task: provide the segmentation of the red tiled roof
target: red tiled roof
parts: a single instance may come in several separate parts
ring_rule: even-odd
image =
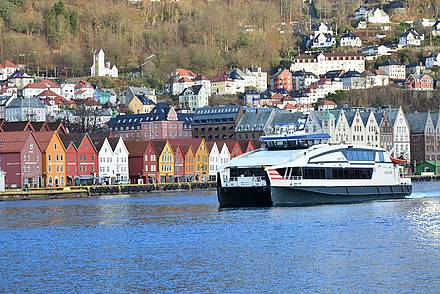
[[[52,91],[48,89],[45,90],[36,96],[41,98],[44,97],[51,97],[55,98],[59,97],[64,99],[63,97]]]
[[[175,73],[177,74],[175,75],[182,76],[194,76],[195,78],[196,74],[193,71],[185,69],[176,69]]]
[[[23,88],[41,89],[46,89],[50,88],[54,89],[56,88],[60,88],[60,86],[54,82],[49,80],[41,80],[43,81],[28,84]]]

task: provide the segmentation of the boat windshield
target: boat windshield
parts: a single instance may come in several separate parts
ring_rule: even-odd
[[[282,140],[264,141],[263,144],[264,147],[269,150],[292,150],[307,149],[314,145],[320,144],[324,144],[328,142],[328,140],[324,139],[309,139],[305,140]]]

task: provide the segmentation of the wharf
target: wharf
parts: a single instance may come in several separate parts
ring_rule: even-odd
[[[216,188],[216,182],[183,182],[181,183],[144,184],[116,185],[90,186],[73,186],[61,188],[33,188],[28,190],[16,189],[7,189],[3,192],[0,192],[0,201],[11,200],[51,199],[80,198],[99,196],[109,195],[142,194],[156,192],[179,191],[199,189],[211,189]]]
[[[440,181],[440,175],[412,175],[410,177],[413,182],[431,181]]]

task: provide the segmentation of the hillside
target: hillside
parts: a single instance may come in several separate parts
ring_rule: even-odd
[[[345,25],[359,1],[345,0],[318,0],[309,7],[301,0],[183,0],[179,2],[156,2],[144,1],[137,4],[130,4],[125,0],[65,0],[61,2],[50,0],[0,0],[0,59],[10,59],[19,64],[25,64],[30,72],[52,73],[69,76],[81,76],[88,75],[93,51],[97,48],[104,48],[108,61],[116,64],[121,72],[128,75],[135,73],[146,78],[151,85],[161,84],[169,73],[177,67],[184,67],[210,75],[215,75],[232,66],[260,65],[266,70],[279,64],[282,59],[287,59],[295,53],[301,41],[299,35],[294,34],[291,23],[297,23],[300,28],[308,21],[309,16],[324,18]],[[440,2],[436,0],[407,0],[412,14],[427,17],[438,15],[440,10]],[[317,11],[316,15],[311,15],[311,11]]]

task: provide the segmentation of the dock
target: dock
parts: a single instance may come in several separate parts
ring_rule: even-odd
[[[33,188],[25,190],[23,189],[7,189],[3,192],[0,192],[0,201],[13,200],[51,199],[80,198],[101,196],[108,195],[127,195],[125,194],[138,195],[156,192],[166,192],[192,190],[212,189],[216,188],[216,182],[183,182],[179,183],[169,183],[147,184],[110,185],[96,186],[74,186],[51,188]]]

